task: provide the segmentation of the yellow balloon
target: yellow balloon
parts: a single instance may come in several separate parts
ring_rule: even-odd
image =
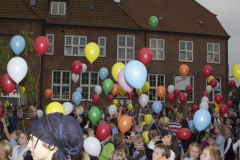
[[[114,64],[111,71],[113,77],[116,82],[118,82],[118,76],[119,72],[126,66],[121,62],[118,62]]]
[[[142,123],[142,125],[143,127],[146,123],[144,120]]]
[[[127,107],[128,110],[131,111],[133,110],[133,105],[132,104],[128,104]]]
[[[118,85],[118,93],[122,96],[126,94],[126,92],[122,87],[121,89],[120,85]]]
[[[9,106],[6,102],[3,104],[4,108],[7,108]]]
[[[213,100],[214,106],[219,108],[219,105],[220,107],[222,103],[218,104]]]
[[[118,101],[117,99],[114,99],[112,103],[117,106],[119,102]]]
[[[215,78],[213,76],[209,76],[207,79],[207,81],[209,84],[211,80]]]
[[[25,91],[26,90],[24,86],[20,86],[19,91],[21,95],[24,95]]]
[[[152,124],[151,123],[153,119],[152,115],[150,114],[146,114],[144,118],[144,122],[145,120],[146,124],[150,125],[148,124]]]
[[[214,112],[218,114],[219,112],[219,107],[215,107],[214,110]]]
[[[139,95],[143,94],[142,89],[136,89],[136,93]]]
[[[240,64],[237,64],[233,66],[232,70],[232,74],[236,80],[240,81]]]
[[[7,101],[4,102],[9,106],[9,102]]]
[[[142,92],[148,92],[148,91],[150,87],[150,85],[148,81],[146,81],[142,89]]]
[[[100,49],[98,45],[96,43],[92,42],[88,43],[85,47],[84,52],[86,57],[91,64],[98,58],[100,53]]]
[[[148,137],[149,131],[145,131],[142,133],[143,139],[144,137],[144,142],[145,144],[149,142],[149,138]]]
[[[52,102],[47,106],[46,110],[46,114],[47,114],[56,113],[54,112],[63,113],[61,114],[65,115],[65,110],[62,104],[58,102]]]

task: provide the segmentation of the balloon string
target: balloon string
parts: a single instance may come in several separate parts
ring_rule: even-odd
[[[196,141],[197,143],[199,136],[200,132],[198,132],[198,135]]]
[[[38,84],[41,72],[41,55],[39,61],[40,59],[40,65],[39,72],[37,80],[36,89],[36,103],[37,105],[38,92]]]
[[[21,97],[19,87],[19,83],[17,83],[17,95],[19,95],[18,100],[18,105],[21,106]]]

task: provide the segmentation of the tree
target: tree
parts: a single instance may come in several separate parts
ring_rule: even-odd
[[[240,87],[235,87],[235,88],[231,90],[231,94],[230,99],[232,101],[233,105],[233,107],[237,107],[238,110],[238,106],[240,102]]]

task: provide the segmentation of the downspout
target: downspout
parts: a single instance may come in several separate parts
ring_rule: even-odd
[[[225,61],[226,65],[226,74],[227,78],[226,80],[226,84],[225,88],[226,86],[226,91],[225,100],[226,102],[229,98],[229,85],[228,87],[229,79],[229,75],[230,77],[229,73],[229,69],[228,58],[228,41],[229,37],[227,38],[226,39],[226,58],[225,56],[226,62]]]
[[[147,32],[145,28],[144,33],[144,47],[147,47]]]

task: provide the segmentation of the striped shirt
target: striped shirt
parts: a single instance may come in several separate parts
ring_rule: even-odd
[[[181,128],[181,124],[175,121],[171,120],[170,125],[169,123],[168,129],[174,132],[174,133],[178,132]]]

